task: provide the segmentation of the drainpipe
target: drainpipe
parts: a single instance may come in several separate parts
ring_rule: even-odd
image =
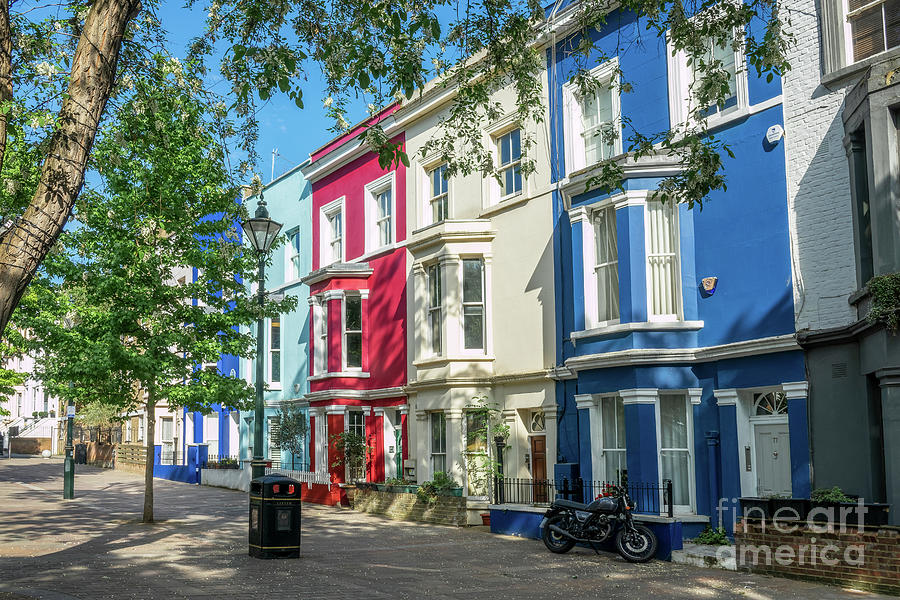
[[[716,509],[720,495],[718,474],[719,456],[719,431],[707,431],[705,434],[707,445],[709,489],[709,495],[711,502],[710,518],[713,528],[722,526],[718,521],[718,512]]]

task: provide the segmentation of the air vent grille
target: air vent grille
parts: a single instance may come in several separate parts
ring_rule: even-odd
[[[843,362],[839,363],[832,363],[832,378],[843,378],[847,376],[847,362]]]

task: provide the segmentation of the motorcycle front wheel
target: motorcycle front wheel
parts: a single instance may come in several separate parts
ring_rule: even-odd
[[[624,528],[620,530],[616,538],[616,547],[619,554],[629,562],[640,563],[649,561],[655,555],[658,543],[656,537],[650,529],[643,525],[635,524],[631,532]]]
[[[558,553],[566,553],[574,547],[575,541],[550,529],[550,525],[554,525],[564,530],[568,527],[568,516],[560,514],[552,517],[548,520],[543,529],[542,538],[545,545],[551,552]]]

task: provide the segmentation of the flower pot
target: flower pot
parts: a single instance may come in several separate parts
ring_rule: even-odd
[[[485,527],[490,525],[490,513],[483,513],[480,515],[482,519],[482,523]]]
[[[772,518],[777,521],[801,521],[806,519],[810,509],[810,500],[802,498],[770,498],[769,502]]]
[[[749,497],[739,499],[741,510],[740,514],[743,518],[756,519],[766,519],[771,518],[771,500],[767,498]]]
[[[462,497],[462,487],[457,487],[459,488],[454,488],[442,490],[437,491],[437,495],[445,496]]]

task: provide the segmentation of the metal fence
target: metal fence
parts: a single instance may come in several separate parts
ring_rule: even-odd
[[[556,498],[564,498],[572,501],[590,503],[610,486],[619,485],[619,482],[585,480],[580,478],[571,480],[530,479],[508,478],[496,478],[494,485],[494,502],[498,504],[509,503],[513,504],[548,505]],[[673,485],[671,480],[663,480],[663,483],[628,482],[624,484],[627,488],[630,497],[636,506],[635,511],[640,513],[673,516]]]

